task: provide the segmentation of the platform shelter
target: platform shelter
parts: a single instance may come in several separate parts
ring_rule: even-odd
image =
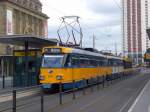
[[[10,35],[8,36],[0,36],[0,43],[2,44],[6,44],[15,46],[19,46],[18,49],[13,50],[13,55],[9,56],[0,56],[1,66],[0,73],[4,80],[6,75],[5,71],[8,71],[9,69],[9,75],[13,77],[12,78],[13,87],[18,87],[33,86],[38,84],[39,80],[39,73],[42,56],[41,50],[43,47],[56,45],[60,43],[55,39],[49,39],[41,38],[36,36],[28,35]],[[10,67],[6,69],[5,63],[7,60],[10,65]],[[20,49],[20,47],[22,48],[24,49]]]

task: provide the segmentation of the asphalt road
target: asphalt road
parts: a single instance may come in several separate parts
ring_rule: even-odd
[[[128,112],[150,112],[150,81],[149,81],[139,95],[135,101],[132,105]]]
[[[83,98],[78,98],[78,99],[70,103],[68,103],[49,111],[50,112],[88,112],[128,112],[128,110],[131,106],[134,101],[145,85],[149,80],[150,79],[150,75],[148,74],[147,73],[150,73],[150,71],[142,71],[146,73],[142,74],[135,76],[132,77],[123,81],[121,81],[106,88],[97,92],[95,92],[92,94],[87,95],[82,97]],[[142,112],[146,112],[144,111],[139,111]]]
[[[104,89],[101,85],[99,90],[97,90],[97,86],[93,88],[94,92],[91,92],[91,88],[87,89],[86,91],[86,95],[82,95],[82,91],[80,91],[76,92],[76,99],[72,101],[72,93],[67,94],[63,96],[63,105],[59,106],[59,94],[55,94],[49,95],[50,94],[45,94],[44,99],[44,112],[128,112],[128,110],[131,106],[135,100],[136,98],[144,87],[147,82],[149,81],[150,77],[149,72],[150,74],[150,70],[145,70],[147,71],[143,71],[140,75],[136,75],[126,78],[128,79],[114,81],[113,84],[109,84],[109,86],[106,84]],[[41,112],[41,97],[38,95],[32,95],[34,96],[30,96],[23,98],[17,99],[17,112]],[[1,102],[0,105],[0,112],[1,112],[2,108],[4,109],[4,108],[12,105],[12,101],[9,101],[5,102]],[[12,112],[9,110],[5,111],[3,112]]]

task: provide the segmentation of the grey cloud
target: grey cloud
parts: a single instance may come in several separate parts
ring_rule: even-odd
[[[106,48],[107,46],[109,50],[110,49],[114,50],[114,45],[109,45],[116,42],[119,43],[121,43],[121,13],[119,9],[113,1],[114,0],[85,0],[87,5],[88,10],[92,11],[95,14],[100,16],[100,19],[92,20],[86,20],[86,18],[82,18],[81,16],[81,24],[83,31],[84,39],[83,46],[86,47],[92,47],[92,37],[93,33],[94,33],[97,39],[96,43],[96,47],[101,50]],[[49,37],[51,38],[55,38],[59,39],[58,38],[56,31],[57,33],[58,26],[49,26]],[[103,15],[107,18],[101,18],[104,17],[100,15]],[[119,48],[118,49],[122,48],[118,45]],[[105,44],[105,46],[103,45],[101,44]]]
[[[120,13],[121,12],[121,8],[120,10],[118,5],[117,7],[117,3],[116,5],[115,1],[111,0],[85,0],[86,2],[85,3],[87,4],[87,8],[95,13],[102,14],[106,14],[104,15],[108,14],[111,15],[115,14],[115,15]]]

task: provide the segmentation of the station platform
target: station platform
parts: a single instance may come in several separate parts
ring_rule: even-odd
[[[5,84],[3,88],[3,80],[0,76],[0,93],[5,91],[12,90],[13,89],[12,84],[13,86],[12,82],[13,84],[12,79],[13,81],[12,77],[6,77],[5,80]]]

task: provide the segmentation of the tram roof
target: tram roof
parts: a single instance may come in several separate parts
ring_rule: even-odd
[[[0,43],[5,44],[7,44],[19,46],[25,46],[25,42],[28,42],[29,47],[41,48],[47,46],[53,45],[57,45],[58,41],[59,40],[53,39],[42,38],[32,35],[6,35],[4,36],[0,36]]]

